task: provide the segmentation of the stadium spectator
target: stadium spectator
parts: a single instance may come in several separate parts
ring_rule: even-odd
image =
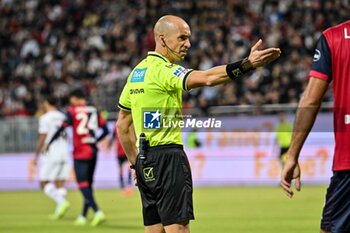
[[[259,40],[252,48],[249,57],[237,62],[218,66],[203,71],[188,69],[174,63],[183,61],[191,46],[190,39],[191,33],[189,25],[182,19],[176,16],[167,15],[160,18],[154,26],[156,49],[152,52],[148,52],[148,56],[135,67],[130,75],[121,95],[118,105],[120,109],[117,125],[119,138],[131,164],[135,170],[138,187],[140,191],[143,209],[143,217],[145,232],[160,233],[164,232],[176,233],[189,232],[189,221],[194,219],[192,199],[192,182],[191,171],[187,157],[183,149],[181,130],[179,126],[164,129],[161,125],[160,115],[162,118],[162,122],[167,121],[166,116],[174,115],[174,122],[178,123],[182,110],[182,91],[188,91],[196,87],[213,86],[237,79],[255,68],[266,65],[278,58],[281,52],[278,48],[271,48],[263,50],[258,50],[263,41]],[[139,156],[137,156],[137,149],[135,143],[135,133],[139,141]],[[148,143],[140,139],[144,133]],[[150,118],[148,124],[146,118],[147,113]],[[157,123],[158,127],[151,128]]]
[[[57,203],[57,206],[54,213],[50,218],[55,219],[59,219],[63,217],[71,205],[66,199],[67,191],[64,186],[69,177],[70,167],[70,161],[67,135],[65,131],[61,133],[59,138],[55,141],[47,151],[43,153],[44,148],[48,144],[58,128],[61,126],[65,118],[64,114],[57,110],[56,105],[56,100],[51,97],[46,97],[42,104],[43,109],[45,113],[39,118],[39,128],[38,130],[39,134],[35,156],[32,163],[36,166],[38,163],[39,156],[43,152],[41,168],[39,177],[40,181],[40,185],[45,194]]]
[[[350,232],[350,217],[349,213],[350,197],[350,105],[349,97],[350,89],[350,83],[348,82],[350,70],[350,20],[343,23],[332,27],[323,32],[317,44],[310,73],[309,72],[310,79],[302,98],[301,98],[295,120],[292,139],[290,147],[287,153],[287,160],[281,176],[281,184],[287,196],[292,197],[294,194],[291,187],[291,183],[295,178],[295,187],[300,192],[300,169],[298,161],[299,154],[308,135],[313,125],[325,94],[330,83],[332,82],[334,97],[334,124],[335,144],[333,164],[333,173],[327,193],[321,221],[321,233],[339,233]]]

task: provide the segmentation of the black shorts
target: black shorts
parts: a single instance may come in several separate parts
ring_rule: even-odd
[[[333,175],[329,186],[327,190],[325,205],[323,211],[321,223],[321,230],[328,231],[334,233],[350,233],[350,171],[336,171]]]
[[[280,153],[279,157],[282,158],[283,155],[288,151],[289,147],[281,147],[280,149]]]
[[[125,162],[129,161],[128,160],[126,156],[117,156],[119,166],[120,165],[121,167]]]
[[[186,222],[194,219],[192,194],[193,190],[191,171],[190,166],[182,145],[163,145],[149,148],[146,160],[143,160],[138,158],[135,165],[138,186],[141,195],[143,210],[143,220],[145,226],[161,223],[165,226],[173,224]]]
[[[93,159],[89,160],[74,160],[74,169],[76,177],[77,182],[80,183],[84,182],[88,182],[91,187],[93,183],[93,178],[96,165],[96,156],[94,156]]]

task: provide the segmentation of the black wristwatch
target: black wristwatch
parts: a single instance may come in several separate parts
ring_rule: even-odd
[[[135,166],[136,165],[132,164],[130,165],[130,169],[131,169],[135,170]]]

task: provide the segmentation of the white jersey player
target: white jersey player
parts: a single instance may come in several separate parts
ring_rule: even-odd
[[[41,116],[39,120],[38,139],[36,152],[34,160],[34,164],[37,165],[39,156],[41,153],[41,163],[39,175],[40,183],[41,188],[47,196],[54,200],[57,204],[56,210],[51,217],[53,219],[61,219],[67,211],[70,205],[66,198],[67,191],[64,186],[65,182],[69,177],[70,167],[69,148],[67,136],[65,132],[56,140],[52,143],[47,151],[44,151],[44,149],[54,134],[61,125],[65,118],[64,114],[56,109],[55,105],[56,105],[55,99],[49,97],[44,100],[42,106],[45,114]]]

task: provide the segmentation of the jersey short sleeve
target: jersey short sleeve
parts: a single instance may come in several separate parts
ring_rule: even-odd
[[[39,120],[39,125],[38,130],[39,134],[47,134],[49,130],[49,128],[48,121],[43,117],[42,116]]]
[[[332,69],[331,52],[327,41],[325,36],[322,33],[322,35],[318,41],[313,59],[312,67],[309,74],[310,76],[321,79],[328,82],[331,82],[332,78]]]
[[[65,127],[71,126],[73,125],[73,121],[72,114],[73,110],[70,106],[64,114],[65,116],[64,122],[63,120],[62,126]]]
[[[175,90],[180,90],[189,91],[187,87],[187,81],[188,75],[194,70],[190,69],[187,69],[179,65],[172,64],[168,64],[164,66],[164,67],[161,71],[161,77],[165,78],[164,79],[164,82],[165,88],[172,90],[177,89]]]
[[[121,109],[125,111],[131,111],[131,107],[130,92],[128,82],[124,87],[124,88],[120,96],[118,106]]]

